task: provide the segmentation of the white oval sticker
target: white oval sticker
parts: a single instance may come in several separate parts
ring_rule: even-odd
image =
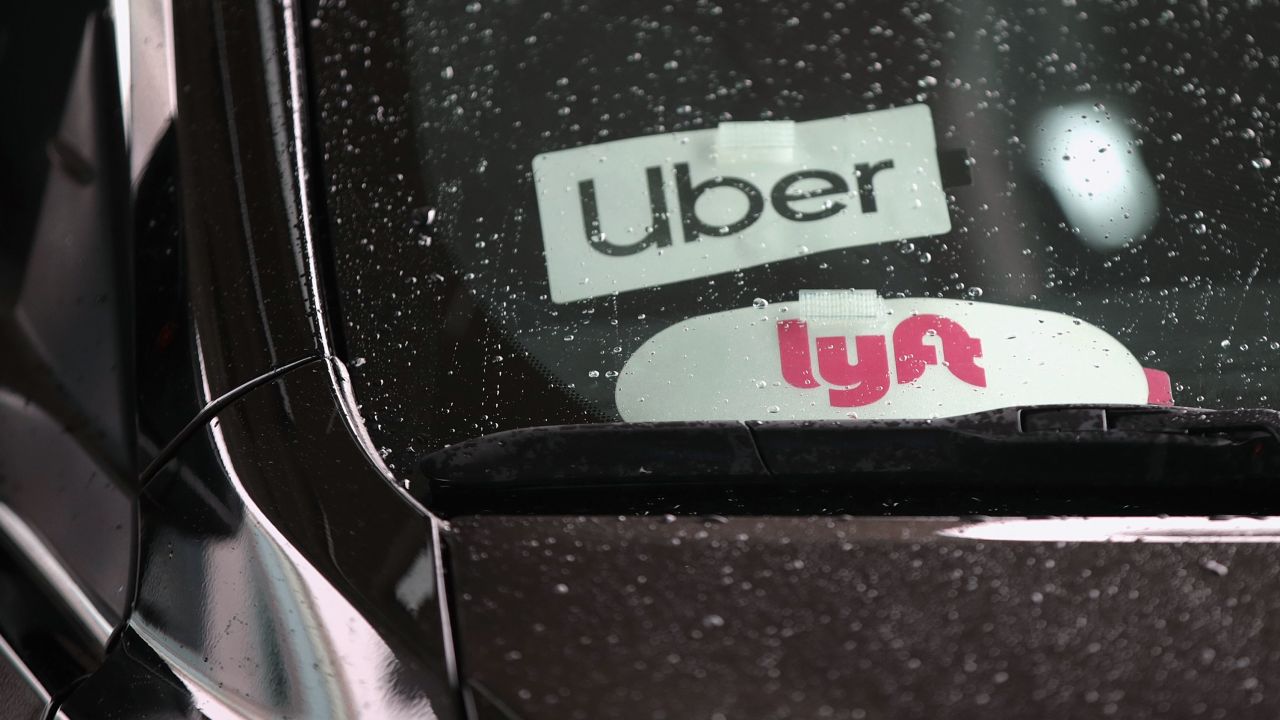
[[[626,421],[700,420],[891,419],[943,417],[1018,405],[1168,403],[1167,375],[1144,368],[1121,343],[1097,327],[1055,312],[985,303],[940,299],[882,299],[857,293],[819,292],[799,301],[733,310],[692,318],[657,333],[626,362],[616,386],[616,403]]]

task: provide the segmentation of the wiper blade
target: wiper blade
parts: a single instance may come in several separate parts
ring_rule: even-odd
[[[1280,413],[1268,410],[1220,411],[1142,406],[1057,406],[1007,409],[929,421],[861,421],[650,423],[555,426],[502,432],[452,446],[424,458],[417,490],[424,503],[441,514],[564,512],[569,513],[656,512],[768,513],[851,512],[951,514],[1080,513],[1116,514],[1140,512],[1257,514],[1280,506]]]

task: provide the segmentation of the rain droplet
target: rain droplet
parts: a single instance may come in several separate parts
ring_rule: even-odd
[[[766,299],[762,298],[755,298],[752,304],[755,309],[763,309],[767,307],[769,303]]]
[[[1204,569],[1220,577],[1228,575],[1229,569],[1226,565],[1211,559],[1206,559],[1200,564]]]

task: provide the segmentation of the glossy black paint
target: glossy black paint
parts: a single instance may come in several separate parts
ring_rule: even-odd
[[[3,479],[3,506],[0,510],[0,563],[6,581],[0,582],[0,631],[19,654],[31,661],[32,671],[56,692],[67,687],[102,660],[112,631],[126,616],[130,601],[136,533],[135,509],[130,492],[110,467],[91,455],[84,444],[38,405],[7,391],[0,395],[0,475]]]
[[[66,0],[55,7],[40,3],[9,3],[0,10],[0,84],[4,89],[6,101],[0,112],[0,166],[6,170],[0,176],[0,288],[0,298],[16,287],[32,244],[50,174],[56,172],[48,150],[49,141],[55,138],[68,104],[68,93],[80,56],[86,21],[104,7],[100,0]]]
[[[128,612],[135,550],[132,360],[126,338],[130,335],[129,254],[125,236],[127,184],[118,113],[115,67],[110,24],[93,3],[71,3],[55,12],[28,7],[12,13],[32,25],[0,25],[0,70],[6,75],[34,58],[28,39],[17,34],[43,28],[52,48],[64,52],[6,87],[18,95],[36,81],[45,83],[28,97],[30,114],[6,111],[3,146],[9,183],[22,184],[22,192],[5,192],[0,260],[0,494],[0,656],[12,717],[37,717],[105,658],[115,628]]]
[[[151,379],[194,388],[197,401],[181,418],[164,418],[174,401],[160,384],[144,395],[140,415],[155,447],[163,446],[203,406],[246,382],[292,361],[321,355],[317,303],[305,285],[306,269],[301,265],[304,219],[300,214],[301,182],[292,156],[293,140],[286,90],[280,83],[287,74],[279,12],[260,12],[253,3],[183,2],[173,15],[177,104],[172,151],[162,143],[140,186],[140,205],[145,201],[153,217],[137,217],[135,226],[154,230],[140,236],[138,361]]]
[[[137,276],[135,291],[137,306],[134,342],[137,372],[137,448],[140,464],[152,463],[166,444],[201,410],[204,398],[192,352],[195,343],[190,314],[182,223],[183,217],[177,179],[177,150],[174,130],[170,129],[157,145],[134,190],[134,209],[133,238]]]
[[[143,489],[140,588],[128,628],[201,708],[227,708],[250,717],[333,717],[352,712],[371,717],[415,717],[429,710],[448,718],[454,697],[440,616],[432,522],[371,466],[362,448],[352,440],[332,382],[337,367],[318,359],[247,393],[191,438]],[[86,685],[72,697],[67,709],[98,704],[131,707],[108,686]],[[116,648],[117,664],[142,663],[128,647]]]
[[[49,694],[36,677],[30,673],[23,660],[6,644],[0,641],[0,697],[5,698],[5,705],[8,716],[14,718],[41,718],[50,700]]]
[[[606,720],[616,718],[858,718],[1274,718],[1274,680],[1280,667],[1280,637],[1269,619],[1280,609],[1280,547],[1204,534],[1209,543],[1061,542],[1050,536],[1030,542],[984,541],[947,535],[974,522],[943,518],[799,517],[496,517],[461,518],[452,522],[453,571],[467,682],[496,711],[481,718]]]
[[[286,47],[296,19],[289,5],[197,1],[173,9],[177,111],[171,133],[160,140],[138,185],[138,355],[144,377],[139,412],[145,468],[137,597],[124,634],[103,671],[136,675],[142,667],[157,671],[169,689],[133,700],[114,683],[86,681],[63,707],[68,716],[94,717],[92,708],[113,707],[121,716],[158,710],[146,698],[185,698],[167,711],[184,717],[193,708],[217,708],[246,716],[331,716],[337,714],[455,714],[448,636],[438,601],[433,520],[396,488],[371,454],[344,384],[345,370],[330,354],[309,216],[297,118],[297,46]]]
[[[300,65],[293,6],[271,3],[195,2],[172,8],[177,107],[172,127],[147,148],[132,194],[131,221],[108,203],[100,213],[74,195],[50,206],[63,234],[83,232],[67,222],[97,223],[110,243],[131,236],[139,262],[123,269],[80,247],[84,268],[109,267],[125,292],[110,297],[94,331],[78,337],[115,342],[91,359],[125,357],[109,367],[119,380],[85,390],[85,378],[72,374],[64,386],[62,365],[10,352],[3,363],[28,395],[42,390],[74,412],[76,400],[126,414],[130,422],[58,426],[46,416],[49,403],[6,402],[0,420],[5,506],[55,546],[50,556],[6,523],[0,565],[11,593],[0,593],[5,684],[25,685],[41,717],[197,717],[210,712],[250,717],[457,716],[450,643],[439,597],[434,520],[396,486],[368,445],[340,361],[332,356],[307,206]],[[64,163],[67,180],[119,199],[129,187],[114,98],[109,25],[94,26],[93,101],[68,103],[72,117],[100,137],[95,146],[62,143],[62,157],[100,147],[112,162]],[[72,328],[87,317],[71,313],[59,294],[56,271],[67,272],[66,257],[54,255],[40,281],[43,316]],[[128,350],[136,351],[140,382],[133,392]],[[51,383],[20,369],[53,367]],[[103,403],[101,394],[121,388],[123,403]],[[158,98],[134,96],[135,112]],[[127,243],[115,257],[129,265]],[[134,458],[134,397],[138,431]]]
[[[55,717],[59,720],[81,717],[105,720],[193,720],[205,717],[196,708],[191,694],[162,658],[130,628],[125,628],[120,634],[112,652],[95,672],[83,680],[71,695],[59,704]]]

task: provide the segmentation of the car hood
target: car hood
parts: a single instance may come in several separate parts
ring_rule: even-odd
[[[1264,620],[1280,608],[1279,550],[1273,521],[1160,518],[1043,520],[926,518],[652,516],[648,517],[456,517],[449,527],[450,574],[462,673],[482,718],[800,718],[1079,717],[1083,713],[1138,718],[1185,712],[1243,717],[1263,707],[1280,659],[1280,629]]]

